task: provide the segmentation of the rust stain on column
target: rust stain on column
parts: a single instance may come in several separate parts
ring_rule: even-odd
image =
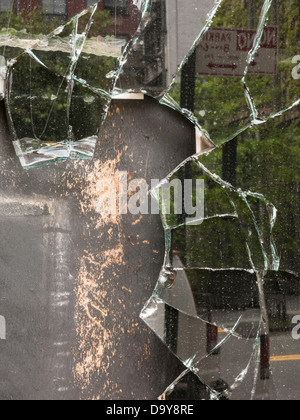
[[[116,268],[123,265],[124,251],[122,237],[122,215],[100,215],[97,209],[97,203],[102,193],[100,185],[103,180],[111,179],[118,188],[119,176],[118,166],[122,155],[126,150],[125,146],[122,151],[117,152],[116,159],[104,162],[96,161],[92,172],[86,176],[87,186],[82,193],[81,207],[83,215],[89,215],[90,222],[89,231],[99,238],[103,237],[103,245],[100,251],[86,249],[81,261],[79,274],[76,287],[77,346],[75,353],[75,361],[74,374],[77,385],[83,390],[89,387],[91,378],[96,374],[105,373],[109,367],[111,358],[114,353],[112,339],[115,335],[120,333],[118,326],[113,329],[106,327],[106,319],[113,302],[108,290],[117,286],[120,281]],[[109,384],[103,384],[104,388]]]
[[[111,180],[117,191],[112,191],[111,199],[118,198],[120,173],[125,171],[128,175],[128,182],[135,179],[145,179],[150,187],[151,179],[160,178],[182,161],[182,156],[188,156],[192,148],[189,142],[191,130],[180,130],[173,122],[165,125],[163,134],[152,121],[162,118],[159,105],[151,99],[142,104],[137,102],[118,107],[112,105],[98,144],[94,160],[88,164],[84,161],[76,161],[72,163],[73,167],[72,173],[67,174],[67,196],[72,198],[81,214],[78,230],[82,239],[78,247],[78,273],[74,288],[76,325],[76,338],[73,351],[73,375],[75,388],[79,390],[82,399],[113,399],[154,397],[160,393],[153,391],[168,373],[161,374],[161,365],[152,361],[152,357],[161,359],[162,350],[167,361],[169,352],[164,351],[160,342],[151,338],[151,333],[138,317],[145,302],[149,297],[156,281],[163,261],[164,241],[162,225],[159,216],[145,215],[101,215],[99,200],[110,197],[103,184],[103,180]],[[170,156],[170,150],[163,140],[169,135],[173,150],[177,149],[179,158]],[[148,117],[149,108],[155,113]],[[169,114],[173,117],[173,111],[165,110]],[[133,126],[127,125],[135,120]]]

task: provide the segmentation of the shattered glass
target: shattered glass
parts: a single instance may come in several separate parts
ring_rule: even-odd
[[[298,360],[296,340],[292,338],[293,320],[300,312],[299,251],[300,226],[299,219],[300,14],[299,1],[256,0],[134,0],[127,2],[88,2],[82,9],[75,3],[73,17],[65,15],[60,0],[56,0],[57,14],[50,24],[42,10],[29,8],[24,16],[17,8],[17,2],[8,1],[8,12],[4,12],[1,1],[0,64],[0,81],[5,80],[5,101],[16,152],[24,168],[69,158],[92,158],[100,128],[112,99],[122,93],[143,92],[185,115],[196,127],[207,149],[185,161],[162,181],[153,192],[161,210],[166,245],[165,260],[154,292],[142,311],[141,318],[184,365],[183,372],[162,394],[161,399],[277,399],[283,388],[282,367],[276,368],[278,360]],[[162,189],[173,181],[193,180],[192,202],[197,194],[197,180],[204,183],[204,212],[190,223],[185,202],[176,205],[173,195],[165,196]],[[174,210],[184,209],[182,215]]]
[[[220,147],[206,154],[189,159],[157,187],[153,192],[162,210],[166,207],[161,191],[165,183],[191,176],[195,184],[198,179],[205,179],[205,217],[194,225],[185,224],[186,216],[161,213],[166,233],[166,250],[164,266],[152,297],[147,303],[142,313],[142,319],[183,363],[188,370],[166,390],[162,398],[180,398],[179,390],[190,386],[190,373],[200,380],[200,384],[192,378],[191,382],[198,391],[198,399],[264,399],[277,398],[270,365],[270,341],[273,333],[291,333],[293,317],[299,307],[299,250],[298,219],[289,217],[299,206],[299,183],[295,182],[281,195],[276,181],[272,176],[277,169],[276,158],[281,160],[281,176],[288,172],[299,173],[299,158],[287,150],[287,160],[276,154],[276,139],[282,139],[282,133],[278,128],[282,122],[273,120],[264,126],[252,130],[237,139],[237,159],[232,168],[236,173],[234,186],[220,178],[225,174],[224,158],[227,148]],[[259,193],[253,193],[249,190],[256,182]],[[250,151],[247,143],[253,141],[253,154],[249,158]],[[261,193],[266,193],[275,205],[268,201]],[[272,143],[267,142],[272,131]],[[190,398],[188,392],[182,399]],[[262,145],[265,140],[269,147]]]
[[[161,399],[280,399],[284,384],[275,363],[284,360],[298,360],[296,355],[274,357],[272,352],[298,352],[292,333],[294,316],[299,312],[299,109],[300,102],[299,71],[299,4],[292,2],[286,5],[277,1],[241,1],[226,0],[215,3],[193,43],[190,39],[191,48],[175,72],[167,66],[167,76],[142,88],[165,104],[181,112],[195,124],[205,141],[209,140],[215,147],[190,158],[172,172],[153,192],[161,210],[166,239],[165,261],[155,291],[142,312],[142,318],[146,323],[179,359],[187,369],[162,394]],[[176,209],[185,207],[185,201],[178,206],[173,196],[164,196],[164,186],[192,179],[194,184],[193,201],[197,193],[196,182],[202,180],[205,185],[205,215],[195,223],[187,223],[189,211],[179,214]],[[185,14],[177,7],[176,27],[185,18],[185,24],[194,27],[188,12],[198,14],[194,4]],[[184,32],[178,29],[177,38],[178,45],[185,44],[179,40]],[[171,50],[171,58],[177,55]],[[173,209],[170,215],[166,208]]]
[[[73,158],[92,158],[97,140],[99,129],[107,113],[113,94],[114,81],[117,71],[127,54],[125,46],[130,43],[143,15],[143,1],[131,3],[124,9],[112,5],[105,8],[103,2],[88,1],[87,8],[77,5],[75,1],[68,4],[68,14],[75,15],[65,23],[66,17],[63,13],[62,1],[56,0],[52,3],[36,7],[29,0],[26,4],[26,9],[19,10],[19,2],[9,1],[8,10],[1,13],[2,29],[0,34],[1,60],[1,75],[6,77],[6,103],[10,126],[14,137],[14,147],[23,167],[28,168],[52,161]]]

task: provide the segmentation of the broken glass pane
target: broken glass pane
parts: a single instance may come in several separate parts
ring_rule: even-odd
[[[137,35],[137,40],[133,48],[130,52],[119,79],[117,85],[122,90],[146,91],[149,94],[157,98],[161,98],[164,94],[176,75],[180,66],[195,43],[206,29],[215,13],[219,5],[220,1],[210,0],[190,0],[188,9],[184,0],[154,0],[148,2],[147,18],[141,26]]]
[[[279,0],[274,0],[267,15],[267,24],[270,29],[266,30],[261,42],[260,47],[254,58],[253,64],[262,59],[264,54],[266,59],[265,70],[259,75],[249,72],[248,73],[245,80],[253,98],[257,114],[257,119],[263,120],[282,111],[296,104],[299,100],[300,79],[299,70],[299,65],[300,61],[299,50],[300,12],[299,5],[294,1],[287,3],[279,2]],[[268,51],[267,55],[264,51]]]
[[[18,2],[10,2],[7,12],[1,14],[2,27],[0,43],[2,57],[1,70],[7,63],[6,103],[10,124],[14,138],[15,149],[23,166],[29,168],[46,162],[71,158],[93,158],[98,132],[105,117],[113,94],[114,80],[122,58],[126,57],[126,44],[131,40],[141,21],[143,12],[143,1],[123,4],[90,1],[83,7],[71,2],[66,8],[60,0],[48,3],[43,1],[40,6],[34,7],[31,2],[27,2],[24,9],[18,9]]]
[[[188,159],[161,182],[153,192],[161,212],[166,244],[165,259],[156,288],[141,315],[145,322],[180,360],[187,370],[163,394],[164,398],[192,393],[192,398],[223,399],[267,399],[274,395],[274,388],[287,387],[281,370],[271,364],[288,357],[284,351],[296,351],[293,324],[299,312],[299,108],[300,104],[299,1],[293,0],[286,4],[277,0],[190,0],[176,0],[88,1],[83,5],[71,0],[68,6],[60,0],[41,1],[40,7],[32,8],[32,2],[24,2],[24,10],[14,1],[1,1],[0,62],[0,95],[5,91],[7,112],[16,151],[23,166],[29,168],[47,162],[75,158],[92,158],[98,132],[113,97],[119,93],[143,92],[185,115],[196,127],[208,150]]]
[[[299,36],[299,8],[296,2],[292,2],[287,9],[277,1],[265,0],[241,2],[232,0],[210,2],[194,1],[187,10],[185,1],[174,2],[153,1],[147,10],[148,17],[140,27],[133,47],[130,51],[116,86],[122,90],[142,91],[161,100],[162,103],[180,111],[196,124],[213,143],[220,144],[228,141],[254,124],[258,124],[298,103],[299,99],[299,67],[300,59],[298,54]]]
[[[189,326],[196,325],[196,319],[190,320],[185,324],[187,319],[184,313],[167,306],[162,307],[162,301],[156,298],[148,303],[143,314],[147,323],[178,357],[182,358],[182,342],[187,341],[192,354],[194,343],[198,343],[198,352],[194,352],[192,359],[182,361],[187,368],[165,391],[160,398],[164,400],[180,399],[185,400],[215,399],[246,400],[282,399],[283,388],[288,387],[288,392],[292,393],[293,386],[286,377],[286,371],[279,368],[281,362],[297,360],[297,355],[285,356],[279,356],[285,354],[298,344],[292,343],[291,326],[295,311],[299,306],[299,277],[285,272],[268,272],[265,276],[264,291],[268,308],[270,335],[265,335],[262,328],[255,330],[246,338],[235,340],[237,329],[233,329],[230,333],[207,322],[206,326],[197,325],[197,331],[189,332]],[[226,293],[231,296],[232,304],[238,295],[239,286],[232,283],[231,287],[226,286]],[[199,343],[199,335],[202,327],[201,345]],[[208,347],[199,354],[201,348],[206,345]],[[253,313],[248,319],[254,318]],[[187,301],[184,295],[182,301]],[[220,285],[216,284],[216,290]],[[220,308],[220,314],[224,317]],[[248,361],[247,367],[244,361]],[[207,354],[203,356],[206,350]]]
[[[168,237],[167,261],[172,261],[172,253],[177,251],[186,268],[221,269],[270,270],[277,266],[278,258],[273,240],[273,233],[272,226],[275,210],[271,203],[266,200],[263,195],[254,193],[247,189],[243,191],[234,187],[221,179],[220,174],[211,172],[208,167],[203,165],[200,157],[189,160],[176,172],[158,186],[154,194],[158,199]],[[164,193],[186,179],[190,179],[194,185],[191,198],[187,197],[187,184],[185,183],[185,197],[174,189],[174,195]],[[196,213],[197,205],[190,207],[195,208],[195,217],[191,219],[191,212],[186,210],[190,202],[196,202],[204,200],[204,217]],[[204,181],[204,197],[197,187],[199,180]],[[213,150],[204,160],[211,158],[215,164],[216,160]],[[257,206],[261,210],[258,217],[256,210]],[[171,207],[166,201],[171,200]]]
[[[198,399],[200,399],[201,391],[206,391],[208,395],[206,399],[230,399],[232,394],[244,380],[253,364],[257,362],[257,358],[260,354],[262,343],[262,333],[259,314],[257,328],[244,338],[235,336],[236,329],[240,321],[235,324],[230,332],[226,331],[212,324],[201,321],[197,317],[188,316],[184,313],[168,305],[162,300],[153,297],[147,304],[141,317],[146,323],[181,361],[188,370],[197,376],[202,385],[202,390],[198,382]],[[260,371],[255,367],[252,372],[252,384],[249,389],[253,394],[258,384],[258,375],[262,373],[263,365]],[[165,393],[165,398],[175,390],[173,383]],[[185,395],[186,399],[193,398],[197,399],[195,392],[191,396]],[[266,371],[266,380],[270,380],[270,373]],[[220,308],[220,316],[223,310]],[[185,379],[185,375],[179,380]]]
[[[200,41],[187,62],[182,68],[167,95],[163,98],[163,102],[182,111],[196,121],[202,128],[208,132],[211,140],[216,144],[222,143],[231,138],[236,133],[243,130],[251,124],[251,117],[250,106],[245,86],[241,81],[247,64],[248,54],[252,47],[253,42],[260,20],[260,11],[263,4],[263,0],[256,1],[254,7],[245,7],[244,3],[238,1],[224,0],[217,11],[212,23],[208,29],[202,36]],[[245,36],[248,42],[243,43]]]
[[[271,356],[270,340],[273,334],[289,335],[291,341],[292,322],[299,309],[299,236],[298,215],[299,203],[299,118],[297,114],[298,106],[259,125],[248,129],[231,141],[199,156],[188,159],[156,187],[152,194],[158,201],[166,234],[166,250],[164,266],[152,298],[141,314],[145,321],[167,345],[163,321],[176,337],[172,339],[176,346],[170,348],[193,374],[197,376],[211,399],[235,398],[254,399],[275,398],[274,382],[280,387],[278,378],[273,378],[271,372],[271,362],[276,363],[278,358]],[[188,319],[187,324],[196,331],[203,323],[230,336],[226,345],[230,345],[234,337],[244,341],[249,353],[249,366],[240,369],[240,375],[235,374],[225,382],[229,386],[219,395],[211,384],[215,382],[222,385],[226,376],[206,378],[199,371],[207,372],[209,357],[205,356],[199,344],[198,351],[180,334],[178,324],[181,319]],[[178,343],[182,341],[188,342],[189,358],[179,350]],[[196,212],[198,195],[204,202],[204,214]],[[171,386],[171,393],[183,389],[182,378],[176,386]],[[204,197],[197,185],[198,180],[204,181]],[[195,216],[190,223],[190,206],[195,210]],[[189,193],[187,180],[191,180],[193,187]],[[241,355],[243,351],[234,359],[246,361]],[[224,351],[225,346],[221,341],[220,352]],[[170,392],[170,388],[162,397],[167,398]],[[214,341],[214,348],[218,348],[218,341]],[[173,313],[169,319],[167,313]],[[186,325],[183,331],[189,331]]]
[[[279,267],[284,270],[299,274],[300,268],[298,263],[300,258],[299,251],[299,220],[297,216],[299,209],[299,140],[300,136],[299,121],[299,105],[281,116],[271,119],[265,124],[254,127],[246,131],[235,140],[215,150],[210,154],[201,156],[198,160],[212,173],[229,180],[234,180],[235,186],[245,191],[254,191],[264,197],[266,201],[248,200],[251,211],[255,218],[260,237],[264,247],[264,251],[274,269]],[[237,156],[230,161],[228,156]]]
[[[300,96],[298,70],[297,46],[299,42],[298,20],[299,6],[293,3],[289,8],[290,16],[285,20],[286,10],[276,2],[248,2],[247,9],[238,2],[225,0],[219,8],[210,28],[203,36],[198,47],[188,58],[162,102],[177,109],[208,132],[212,141],[221,146],[186,161],[158,186],[153,194],[158,201],[166,234],[166,250],[164,266],[152,298],[142,313],[142,317],[183,363],[187,371],[167,389],[161,398],[166,399],[184,392],[192,384],[192,393],[197,389],[199,399],[206,393],[206,399],[265,399],[276,398],[275,388],[282,389],[279,372],[273,379],[271,365],[283,358],[270,355],[288,334],[290,342],[294,317],[299,309],[299,229],[297,216],[299,208],[299,100]],[[208,339],[203,337],[197,351],[183,335],[180,323],[189,316],[188,326],[195,324],[194,333],[196,338],[203,322],[218,332],[222,331],[230,337],[218,346],[218,340],[213,345],[221,352],[237,337],[244,341],[249,363],[226,381],[226,375],[207,377],[210,356],[204,356],[200,346]],[[205,183],[204,203],[205,213],[197,216],[197,183],[200,179]],[[191,214],[186,208],[186,180],[192,180],[193,184],[189,199],[195,211],[193,223],[189,222]],[[189,342],[189,358],[180,348],[181,341]],[[272,348],[270,344],[274,334],[280,333],[282,338]],[[237,362],[246,352],[241,351],[233,358]],[[166,331],[171,331],[170,345]],[[227,362],[227,372],[232,370]],[[189,333],[186,325],[183,332]]]
[[[176,277],[172,288],[167,288],[164,283],[159,283],[156,289],[155,294],[166,303],[184,313],[202,320],[230,332],[234,329],[235,336],[248,338],[257,330],[261,315],[260,310],[259,290],[257,286],[256,277],[253,273],[236,270],[221,271],[197,270],[183,270],[175,271]]]

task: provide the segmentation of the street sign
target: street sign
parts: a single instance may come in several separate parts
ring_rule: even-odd
[[[203,75],[233,77],[243,77],[246,66],[248,55],[254,45],[257,32],[255,30],[241,29],[233,29],[211,28],[204,36],[202,41],[197,48],[197,54],[196,75]],[[256,55],[254,60],[249,67],[249,74],[272,75],[277,74],[278,44],[278,27],[266,27],[262,37],[260,47]]]

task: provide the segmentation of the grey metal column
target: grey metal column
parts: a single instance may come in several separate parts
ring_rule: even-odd
[[[164,234],[159,216],[124,215],[105,219],[99,215],[97,204],[100,195],[99,184],[103,178],[118,179],[120,171],[128,171],[129,179],[144,178],[150,184],[150,179],[161,179],[195,151],[193,126],[177,113],[147,97],[144,102],[126,101],[113,104],[99,140],[94,161],[63,162],[26,171],[21,168],[13,150],[2,103],[0,117],[0,315],[5,318],[7,326],[6,340],[0,340],[0,399],[154,399],[183,370],[178,362],[138,318],[146,299],[150,297],[162,265],[164,252]]]

